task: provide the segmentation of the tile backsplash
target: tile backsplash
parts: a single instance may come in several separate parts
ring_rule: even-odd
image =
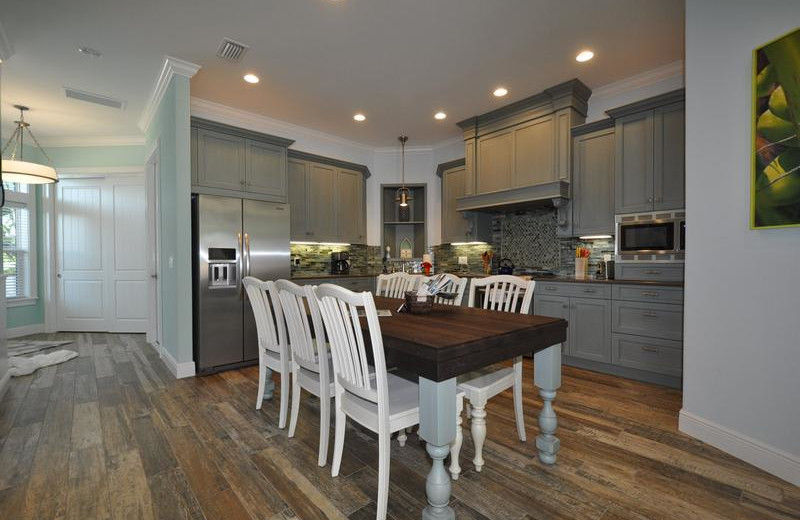
[[[291,276],[330,274],[330,253],[335,252],[349,252],[351,269],[349,273],[369,275],[380,272],[382,266],[380,246],[371,246],[355,244],[347,245],[305,244],[290,244],[291,259],[300,258],[300,265],[296,266],[292,261]]]

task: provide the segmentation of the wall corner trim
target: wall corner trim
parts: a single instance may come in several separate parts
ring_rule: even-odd
[[[181,363],[178,363],[170,353],[160,345],[154,345],[154,347],[169,370],[177,379],[192,377],[196,376],[196,370],[194,361]]]
[[[794,455],[732,430],[682,409],[679,414],[679,430],[693,437],[711,445],[763,470],[791,483],[800,486],[800,457]]]
[[[190,78],[194,76],[201,67],[190,62],[166,55],[164,59],[164,63],[138,124],[139,128],[142,132],[146,132],[151,124],[157,109],[161,102],[172,77],[177,74]]]

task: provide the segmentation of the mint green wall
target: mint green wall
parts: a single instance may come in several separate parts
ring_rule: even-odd
[[[157,143],[159,150],[161,224],[161,240],[162,324],[163,348],[179,363],[191,362],[193,358],[192,341],[191,237],[191,217],[190,200],[191,192],[190,161],[189,78],[177,75],[172,78],[153,120],[145,136],[147,150],[153,149]]]
[[[46,152],[56,168],[139,166],[144,167],[144,145],[129,145],[127,146],[84,146],[47,148]],[[7,308],[7,327],[12,328],[38,325],[44,323],[44,303],[43,294],[44,282],[43,278],[44,264],[47,260],[42,253],[44,249],[44,221],[41,192],[42,188],[36,187],[36,217],[37,287],[39,297],[36,302],[28,305]],[[44,161],[43,156],[35,149],[25,146],[24,155],[26,159],[34,161]]]

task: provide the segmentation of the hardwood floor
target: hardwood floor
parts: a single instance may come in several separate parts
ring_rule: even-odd
[[[348,428],[340,476],[332,479],[329,467],[317,467],[318,401],[304,394],[296,438],[288,439],[285,430],[278,430],[277,402],[268,401],[256,412],[257,368],[250,368],[206,377],[174,380],[142,335],[61,334],[42,337],[72,339],[80,357],[29,376],[13,379],[0,404],[0,519],[190,518],[195,519],[374,519],[377,476],[377,438],[359,428]],[[800,519],[800,489],[677,432],[677,416],[681,400],[680,392],[568,367],[556,403],[562,447],[556,467],[544,467],[535,458],[536,415],[540,405],[532,385],[532,367],[526,359],[524,392],[529,443],[517,441],[510,391],[492,400],[487,408],[488,436],[484,451],[486,466],[477,474],[470,463],[473,454],[469,425],[465,419],[461,477],[453,486],[453,506],[459,519],[719,519]],[[389,514],[392,519],[418,519],[425,500],[422,489],[430,465],[415,433],[403,449],[393,441]]]

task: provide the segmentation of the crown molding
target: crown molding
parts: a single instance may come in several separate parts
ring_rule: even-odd
[[[98,136],[76,137],[56,137],[39,139],[42,147],[47,148],[74,147],[93,147],[116,146],[142,146],[146,143],[144,136],[132,135],[126,136]]]
[[[433,144],[431,147],[434,151],[450,146],[457,144],[463,144],[464,139],[460,132],[460,134],[451,138],[446,139]]]
[[[603,97],[611,97],[652,85],[670,78],[684,75],[684,64],[682,60],[679,60],[644,72],[594,89],[592,93],[594,98]]]
[[[189,78],[193,77],[201,67],[190,62],[169,56],[165,56],[164,63],[138,124],[141,131],[146,132],[152,122],[155,113],[163,98],[173,76],[177,74]]]
[[[0,20],[0,60],[5,61],[9,59],[14,54],[14,50],[13,46],[8,38],[4,27]]]
[[[231,125],[259,132],[271,134],[286,134],[292,137],[300,134],[310,136],[339,145],[352,147],[364,151],[370,152],[374,151],[374,147],[323,132],[251,112],[191,96],[190,105],[191,116]]]

